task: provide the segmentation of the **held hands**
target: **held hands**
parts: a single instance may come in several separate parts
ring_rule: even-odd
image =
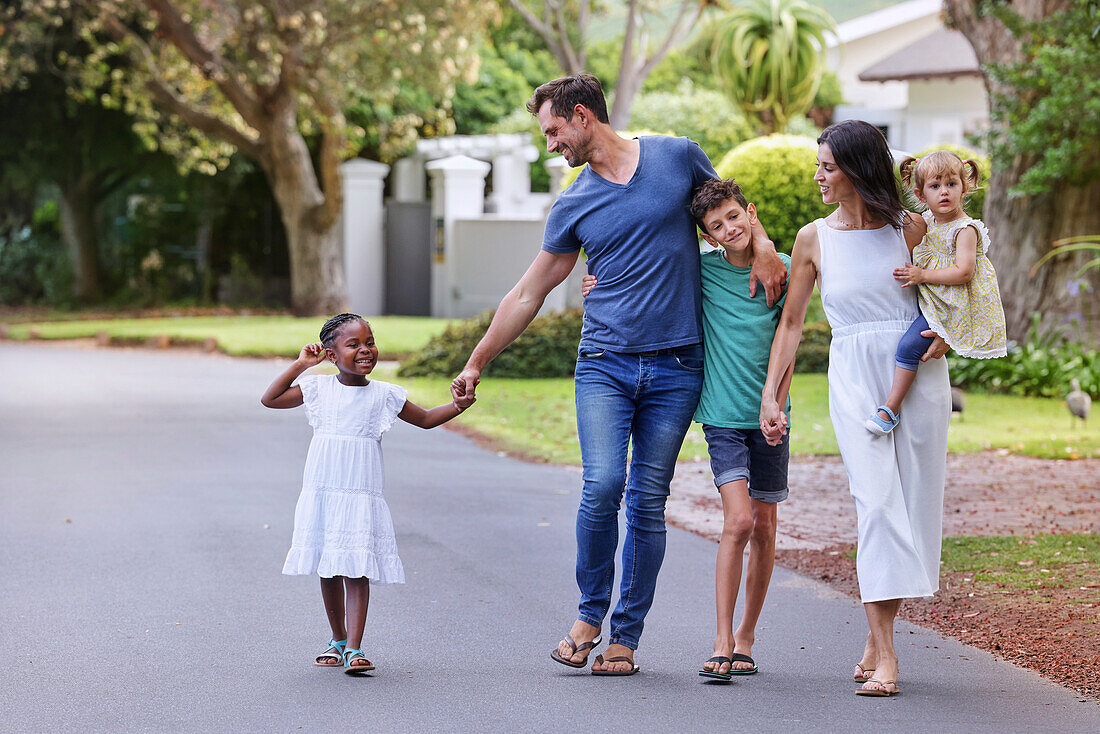
[[[305,367],[311,367],[316,365],[324,360],[326,353],[325,347],[320,343],[306,344],[302,349],[298,357],[297,361]]]
[[[587,296],[597,284],[598,282],[595,276],[590,274],[584,276],[582,280],[582,298]]]
[[[774,399],[762,400],[759,419],[761,430],[768,444],[772,446],[779,445],[782,441],[782,437],[787,434],[789,426],[787,417]]]
[[[480,379],[480,371],[467,367],[452,381],[451,388],[451,393],[456,405],[462,407],[461,401],[470,400],[466,407],[476,399],[474,395],[476,387],[479,383]]]
[[[471,392],[460,398],[454,398],[453,402],[459,412],[463,412],[476,402],[476,396]]]
[[[924,282],[924,269],[907,262],[902,268],[896,268],[893,272],[895,279],[902,283],[902,287],[907,287]]]

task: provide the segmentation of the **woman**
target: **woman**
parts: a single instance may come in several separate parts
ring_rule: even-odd
[[[859,695],[886,696],[897,694],[898,663],[893,644],[893,626],[902,598],[931,596],[938,588],[947,431],[950,415],[950,390],[945,360],[931,361],[921,367],[906,403],[906,421],[888,436],[877,437],[863,426],[893,374],[896,343],[918,313],[915,289],[902,289],[892,271],[906,262],[926,231],[922,217],[905,211],[897,189],[889,147],[878,129],[862,121],[846,121],[827,128],[818,140],[818,166],[815,175],[824,203],[838,205],[831,215],[802,227],[795,240],[786,305],[773,343],[761,407],[761,427],[773,440],[785,433],[788,421],[774,398],[781,379],[794,358],[814,283],[819,284],[824,310],[833,332],[828,375],[831,419],[849,479],[858,519],[857,576],[869,626],[867,644],[854,673]],[[922,360],[946,354],[947,345],[937,337]]]

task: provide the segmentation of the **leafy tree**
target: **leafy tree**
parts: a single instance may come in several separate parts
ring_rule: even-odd
[[[769,133],[784,130],[792,118],[804,115],[812,106],[824,72],[824,33],[836,26],[821,6],[801,0],[745,0],[717,19],[704,35],[710,42],[710,62],[719,86],[763,132]]]
[[[634,99],[648,76],[677,43],[685,39],[706,7],[718,4],[715,0],[625,0],[622,42],[616,42],[617,70],[610,114],[611,124],[617,129],[625,126],[629,121]],[[509,0],[510,4],[543,39],[566,74],[578,74],[589,70],[588,57],[589,36],[594,21],[606,22],[619,19],[609,4],[584,0]],[[602,80],[612,74],[595,72]],[[649,43],[652,35],[656,43]]]
[[[1080,272],[1083,284],[1076,278],[1089,254],[1071,248],[1029,277],[1029,269],[1059,241],[1100,232],[1100,81],[1100,6],[1093,0],[945,0],[949,21],[966,35],[979,59],[989,94],[992,125],[987,141],[994,163],[983,214],[995,240],[989,254],[998,271],[1009,334],[1018,341],[1026,336],[1032,312],[1041,312],[1049,323],[1074,315],[1081,292],[1095,294],[1100,286],[1100,269]]]
[[[72,63],[67,70],[79,78],[82,92],[110,84],[107,100],[139,118],[137,130],[147,143],[176,154],[182,165],[211,173],[225,165],[234,149],[257,161],[270,182],[286,231],[290,253],[293,307],[300,313],[332,312],[347,301],[337,225],[343,202],[339,162],[355,151],[349,139],[363,138],[365,131],[349,129],[343,111],[367,82],[373,102],[396,97],[403,77],[410,77],[439,99],[452,96],[455,80],[477,64],[470,41],[495,7],[472,0],[421,0],[413,6],[400,0],[167,0],[16,0],[4,10],[0,72],[10,79],[28,73],[24,51],[42,42],[54,28],[69,17],[93,51],[85,63]],[[307,142],[316,140],[313,154]]]

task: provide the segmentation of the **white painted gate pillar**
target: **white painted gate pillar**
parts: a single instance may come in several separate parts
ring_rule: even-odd
[[[383,234],[383,196],[384,180],[390,167],[379,162],[362,159],[352,159],[341,164],[344,197],[343,220],[343,238],[345,275],[347,283],[349,307],[353,312],[366,316],[382,315],[384,311],[385,260]]]
[[[454,238],[454,220],[477,217],[484,213],[485,199],[485,178],[491,169],[491,164],[461,155],[430,161],[426,166],[430,177],[432,194],[431,209],[433,232],[432,283],[431,316],[451,318],[456,314],[454,293],[455,275],[453,246]]]

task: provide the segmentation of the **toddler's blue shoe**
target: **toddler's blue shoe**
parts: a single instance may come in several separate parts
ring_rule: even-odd
[[[885,405],[880,405],[872,414],[865,424],[866,428],[872,433],[878,436],[884,436],[890,433],[900,422],[900,416]],[[885,413],[889,416],[889,420],[883,419],[879,414],[880,411]]]

